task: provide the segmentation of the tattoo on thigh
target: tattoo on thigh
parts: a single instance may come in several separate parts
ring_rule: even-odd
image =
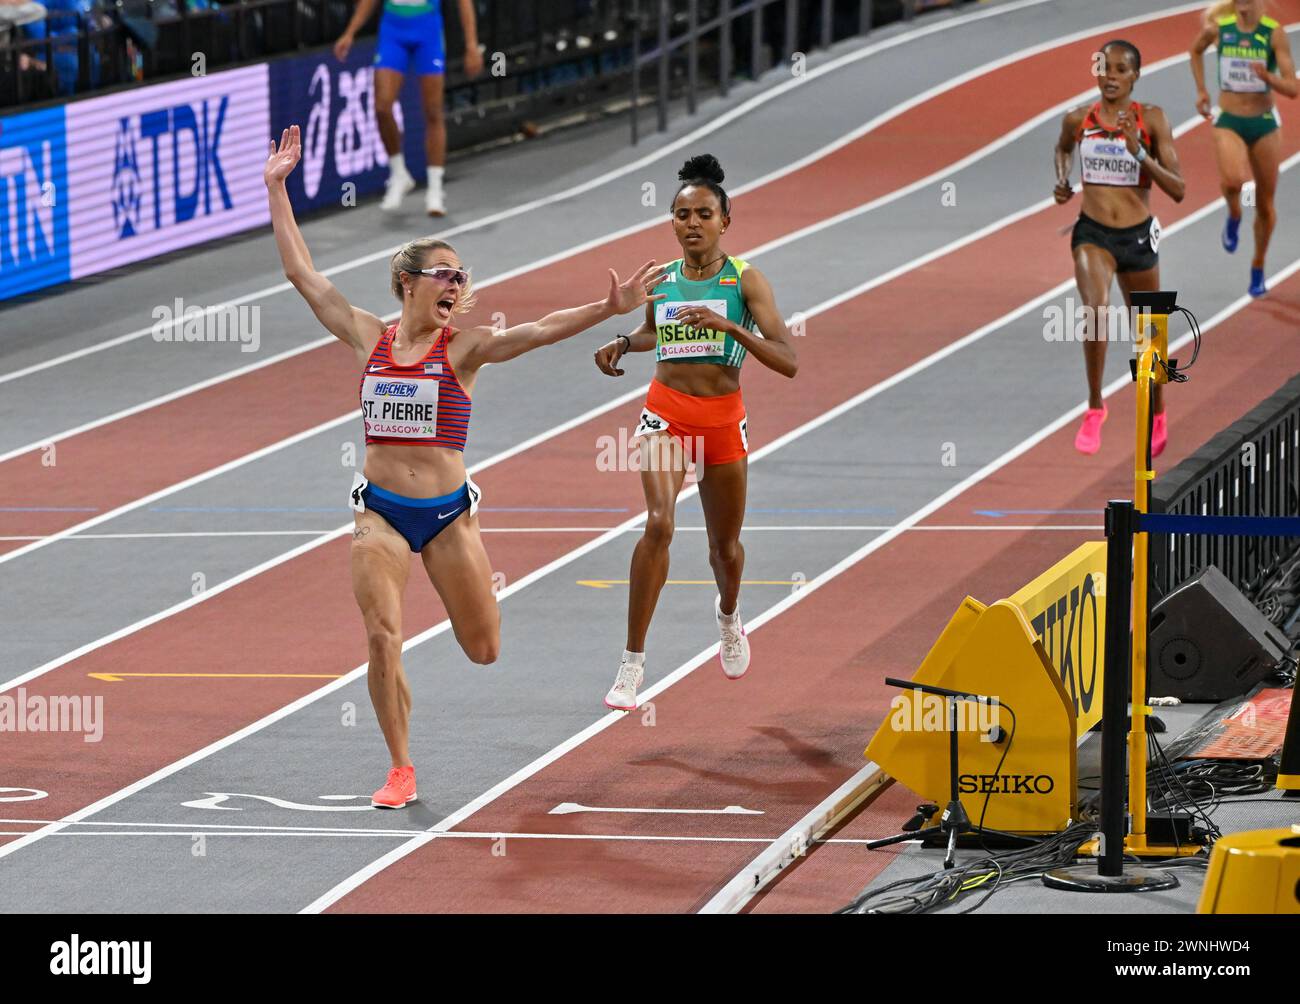
[[[360,540],[369,533],[371,528],[368,526],[359,526],[355,528],[353,536],[354,541]]]

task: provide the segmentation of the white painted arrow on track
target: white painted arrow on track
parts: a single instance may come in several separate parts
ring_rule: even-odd
[[[313,805],[298,803],[270,796],[241,793],[206,793],[204,798],[181,803],[183,807],[229,811],[241,811],[239,807],[221,804],[229,799],[236,798],[254,799],[285,809],[319,812],[372,811],[373,805]],[[324,799],[345,800],[358,799],[365,796],[351,795],[347,796],[335,795],[319,796]]]
[[[719,809],[663,808],[629,808],[607,807],[590,807],[571,802],[564,802],[551,809],[548,814],[570,814],[584,812],[613,813],[691,814],[713,814],[758,815],[765,814],[760,810],[754,810],[735,805]]]

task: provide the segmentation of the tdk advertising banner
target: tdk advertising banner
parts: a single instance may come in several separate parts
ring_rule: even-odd
[[[39,111],[0,117],[0,300],[68,280],[70,272],[69,206],[63,106]]]
[[[383,188],[388,164],[375,121],[373,73],[374,42],[359,42],[343,64],[328,49],[201,77],[126,89],[44,110],[0,116],[0,300],[267,224],[270,218],[262,175],[270,140],[292,123],[302,127],[303,162],[287,181],[291,200],[297,211],[348,205]],[[405,128],[406,165],[418,179],[424,174],[424,131],[417,78],[407,77],[396,115]]]
[[[76,278],[247,229],[269,221],[263,174],[270,134],[267,68],[264,64],[75,102],[64,107],[68,170],[67,209],[70,232],[71,278]]]

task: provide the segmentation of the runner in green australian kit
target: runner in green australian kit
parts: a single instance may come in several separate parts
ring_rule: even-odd
[[[1221,189],[1229,209],[1221,241],[1228,254],[1236,252],[1242,212],[1242,189],[1250,179],[1255,181],[1254,251],[1249,288],[1252,297],[1265,294],[1264,266],[1267,249],[1276,223],[1275,197],[1281,156],[1280,118],[1274,105],[1273,91],[1293,99],[1300,90],[1286,32],[1265,12],[1263,0],[1228,0],[1207,10],[1206,21],[1190,50],[1192,72],[1197,91],[1197,109],[1207,120],[1212,116],[1211,99],[1206,88],[1203,55],[1211,45],[1216,46],[1221,111],[1214,121],[1214,139]]]

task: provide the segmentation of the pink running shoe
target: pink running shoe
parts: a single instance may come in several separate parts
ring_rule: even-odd
[[[415,770],[413,766],[391,768],[387,776],[386,784],[372,795],[372,807],[397,809],[417,800]]]
[[[1101,427],[1108,415],[1108,409],[1104,406],[1100,409],[1087,409],[1082,424],[1076,436],[1074,447],[1080,452],[1089,455],[1097,453],[1101,444]]]
[[[1154,416],[1151,444],[1151,454],[1153,458],[1159,456],[1164,450],[1167,444],[1168,437],[1167,428],[1167,414],[1162,412]]]

